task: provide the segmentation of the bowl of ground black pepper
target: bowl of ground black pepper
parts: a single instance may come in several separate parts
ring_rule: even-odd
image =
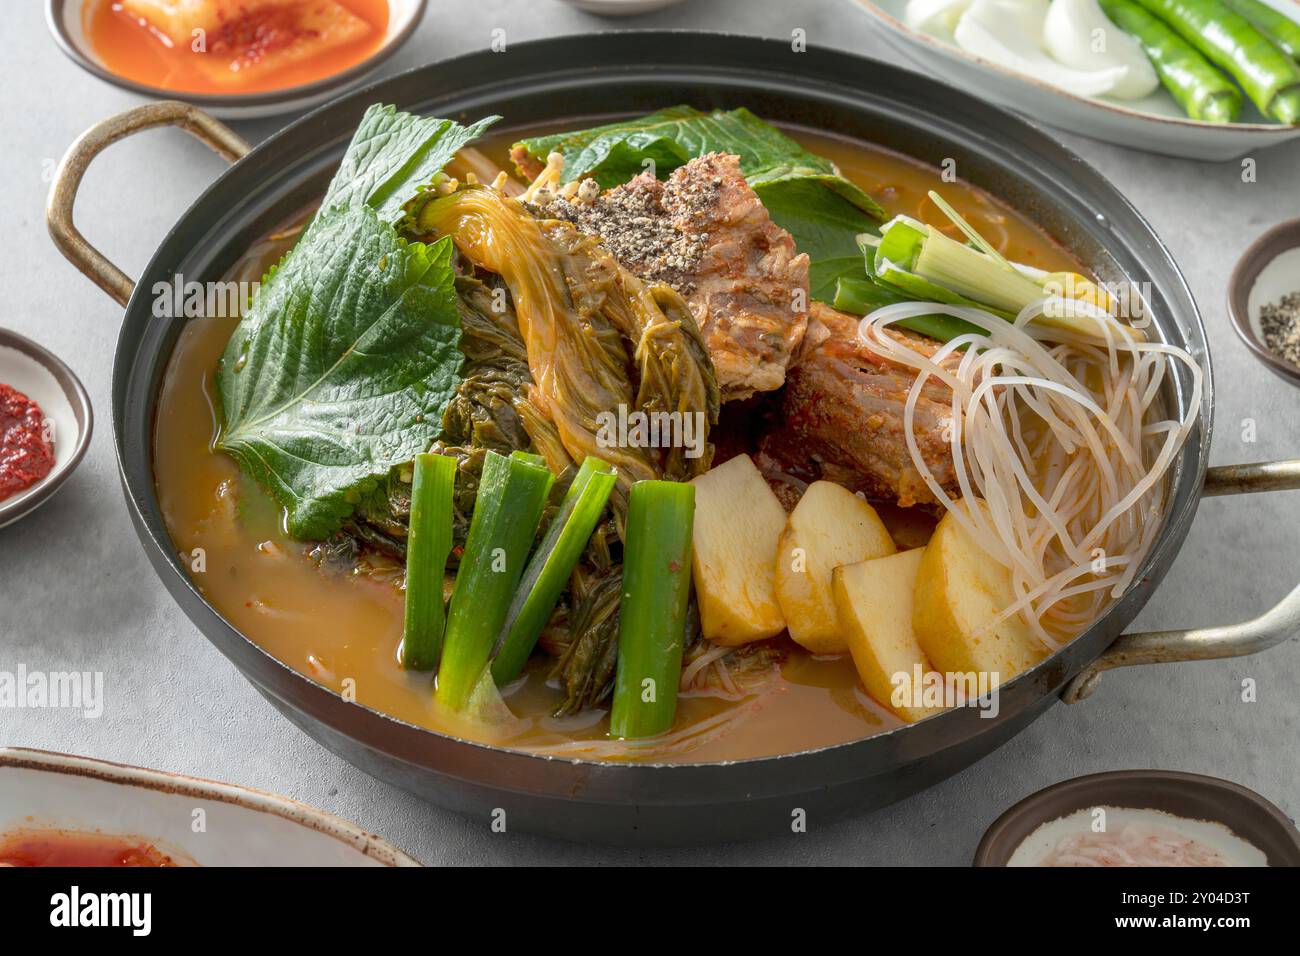
[[[1292,384],[1300,385],[1300,218],[1280,223],[1265,233],[1246,250],[1233,271],[1228,287],[1228,309],[1236,331],[1249,350],[1273,372]]]

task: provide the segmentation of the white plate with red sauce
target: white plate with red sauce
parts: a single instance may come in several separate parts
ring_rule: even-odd
[[[225,54],[236,31],[209,36],[204,30],[178,32],[177,23],[168,28],[177,36],[201,34],[202,43],[181,44],[140,12],[150,0],[128,0],[141,5],[131,11],[122,0],[47,0],[47,25],[60,48],[78,65],[98,78],[146,97],[185,100],[221,118],[250,119],[309,109],[357,85],[382,64],[411,36],[423,16],[428,0],[327,0],[331,8],[342,8],[336,43],[319,38],[328,31],[294,27],[301,36],[290,43],[310,41],[301,58],[263,45],[240,46],[247,37],[288,36],[294,31],[258,22],[243,24],[235,48],[244,51],[234,58]],[[266,0],[266,7],[250,6],[254,14],[267,10],[266,16],[309,7],[307,0]],[[244,69],[226,68],[239,59]]]
[[[0,328],[0,528],[18,521],[49,500],[66,481],[86,453],[93,428],[93,412],[87,392],[70,368],[50,351],[16,332]],[[42,466],[34,469],[33,453],[39,451],[46,458]]]
[[[81,757],[20,748],[0,749],[0,865],[261,866],[420,866],[418,862],[386,841],[338,817],[292,799],[234,785]]]

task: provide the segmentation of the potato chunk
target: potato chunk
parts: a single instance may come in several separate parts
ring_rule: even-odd
[[[785,629],[786,623],[775,595],[775,566],[778,540],[786,523],[786,513],[748,455],[737,456],[692,480],[696,488],[696,503],[692,565],[704,637],[718,644],[733,646],[773,637]]]
[[[895,702],[895,675],[907,674],[907,684],[918,694],[914,679],[918,664],[923,675],[933,669],[915,637],[912,622],[915,583],[925,550],[919,548],[836,568],[833,575],[833,590],[840,621],[857,671],[868,694],[907,722],[915,722],[943,708],[919,706],[919,698]]]
[[[945,673],[988,672],[991,686],[1007,680],[1043,659],[1049,652],[1017,614],[990,627],[990,623],[1015,600],[1009,572],[972,539],[951,512],[942,518],[926,550],[918,573],[914,599],[913,624],[918,643],[936,669]]]
[[[832,572],[840,566],[893,554],[896,549],[892,538],[869,503],[836,483],[820,480],[810,485],[790,516],[779,543],[776,570],[777,597],[792,639],[811,652],[821,654],[844,653],[850,650],[841,627],[832,590]]]

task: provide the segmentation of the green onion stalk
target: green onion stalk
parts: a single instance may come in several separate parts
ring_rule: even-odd
[[[532,652],[590,538],[604,511],[617,480],[613,466],[602,460],[589,455],[578,470],[538,548],[526,567],[506,614],[497,642],[498,648],[492,662],[491,673],[498,686],[508,683],[519,675]]]
[[[415,670],[431,670],[437,665],[442,648],[445,619],[443,584],[447,561],[452,548],[453,498],[457,460],[449,456],[425,453],[415,458],[407,552],[403,637],[399,648],[399,661],[404,668]]]
[[[1045,295],[1040,286],[1011,267],[1004,268],[1001,262],[975,249],[952,240],[935,228],[910,218],[901,216],[883,226],[881,240],[874,257],[875,273],[880,280],[901,290],[917,300],[980,308],[1011,318],[1024,306]]]
[[[636,482],[629,497],[619,626],[617,670],[610,717],[610,737],[629,739],[655,736],[671,729],[675,716],[690,591],[695,488],[691,484],[661,481]]]
[[[870,278],[865,279],[841,277],[837,282],[833,305],[836,310],[849,314],[863,316],[885,306],[914,301],[913,297],[898,292]],[[904,328],[935,340],[945,342],[964,334],[981,331],[978,327],[955,317],[939,314],[914,317],[894,323],[897,327]]]
[[[977,308],[1011,321],[1027,306],[1047,298],[1046,273],[1009,262],[934,191],[929,197],[967,236],[971,244],[959,243],[928,224],[901,215],[882,226],[879,242],[863,236],[869,278],[891,290],[901,292],[908,301],[929,301],[955,306]],[[1095,338],[1101,335],[1095,319],[1066,310],[1048,308],[1032,319],[1036,323]],[[932,317],[922,317],[929,320],[930,331],[898,323],[945,342],[970,329],[968,324],[935,323]],[[865,291],[850,285],[845,289],[847,303],[852,293]]]
[[[554,478],[539,456],[516,451],[507,457],[488,450],[484,459],[478,494],[450,603],[436,690],[437,702],[454,711],[462,711],[483,674],[535,539],[537,527]]]

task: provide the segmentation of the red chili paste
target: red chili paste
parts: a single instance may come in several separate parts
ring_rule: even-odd
[[[53,446],[46,428],[44,415],[38,405],[22,393],[0,382],[0,501],[25,489],[49,474],[55,463]]]

